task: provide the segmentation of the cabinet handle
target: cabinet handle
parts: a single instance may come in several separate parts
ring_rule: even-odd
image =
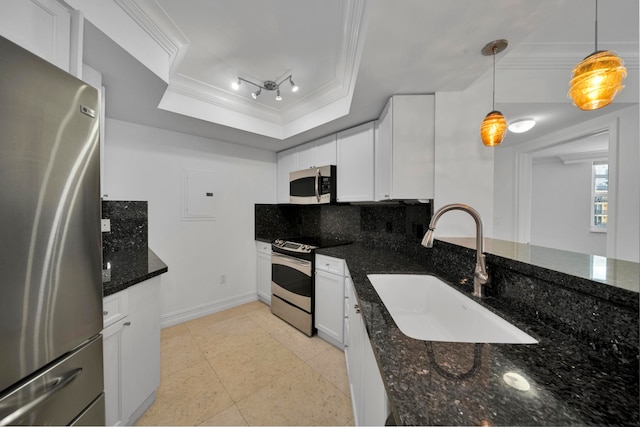
[[[360,309],[358,304],[355,304],[354,307],[356,313],[360,313]]]
[[[108,315],[108,311],[106,310],[104,310],[103,313],[104,316]]]
[[[130,326],[131,324],[131,322],[129,321],[126,322],[122,325],[126,326]]]

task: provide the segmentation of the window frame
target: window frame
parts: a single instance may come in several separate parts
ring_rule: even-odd
[[[596,175],[596,166],[603,165],[607,165],[607,181],[609,172],[608,161],[593,161],[591,166],[591,187],[590,210],[590,231],[597,233],[607,233],[608,221],[605,221],[604,226],[595,224],[596,213],[595,210],[596,202],[595,198],[605,196],[607,201],[607,214],[603,215],[606,219],[608,215],[608,183],[606,191],[596,191],[596,177],[600,177],[603,175]]]

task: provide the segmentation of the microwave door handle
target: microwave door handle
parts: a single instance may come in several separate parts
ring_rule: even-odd
[[[322,176],[321,173],[320,169],[319,168],[316,170],[315,185],[315,190],[317,202],[320,202],[321,199],[319,189],[319,182]]]

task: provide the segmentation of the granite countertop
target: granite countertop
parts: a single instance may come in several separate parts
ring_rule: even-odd
[[[317,253],[346,260],[376,359],[388,394],[392,412],[398,424],[411,425],[638,425],[640,421],[638,410],[638,367],[635,363],[621,364],[594,351],[586,344],[523,315],[493,298],[475,300],[537,339],[539,343],[534,345],[453,343],[420,341],[407,337],[400,331],[367,278],[370,273],[428,273],[425,260],[381,249],[372,249],[359,244],[320,249]],[[508,385],[502,377],[518,373],[531,387],[523,392]],[[450,284],[455,288],[471,296],[456,284]]]
[[[585,254],[550,248],[485,237],[484,241],[486,253],[564,273],[574,276],[637,292],[640,291],[638,279],[640,275],[640,264],[638,263],[601,256]],[[439,240],[466,247],[475,250],[476,238],[454,237],[438,237]]]
[[[104,256],[103,262],[105,266],[110,267],[103,270],[103,295],[104,297],[121,291],[129,287],[146,280],[164,273],[168,271],[167,265],[149,248],[136,251],[123,251],[106,254]]]

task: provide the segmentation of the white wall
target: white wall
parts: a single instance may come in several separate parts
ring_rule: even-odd
[[[616,229],[608,231],[607,244],[607,256],[640,263],[640,107],[636,105],[621,111],[615,121],[617,136],[614,148],[609,150],[609,170],[614,176],[609,178],[610,184],[614,188],[615,194],[613,218],[609,218],[608,222],[613,221]],[[611,198],[612,189],[609,193]]]
[[[526,163],[531,164],[530,159],[532,153],[597,131],[608,130],[610,135],[609,150],[609,211],[606,256],[639,263],[640,257],[640,151],[639,108],[636,104],[528,142],[514,148],[500,147],[496,150],[494,182],[495,189],[505,186],[504,192],[496,190],[494,206],[497,213],[494,222],[494,237],[502,239],[529,243],[531,238],[531,205],[528,213],[516,207],[527,206],[532,188],[531,181],[527,181]]]
[[[235,305],[256,299],[256,260],[254,238],[254,203],[274,203],[276,198],[276,157],[275,153],[186,134],[178,133],[116,120],[108,119],[106,123],[105,166],[105,193],[109,195],[108,200],[148,200],[149,218],[149,245],[168,266],[168,272],[162,276],[162,325],[167,326]],[[185,168],[212,172],[215,180],[216,221],[181,221],[182,173]],[[226,275],[226,285],[219,284],[219,275]]]
[[[591,232],[590,223],[590,212],[592,211],[591,194],[592,166],[590,162],[565,164],[559,159],[554,158],[547,160],[533,163],[531,229],[531,244],[539,246],[547,247],[594,255],[606,256],[606,233]]]
[[[435,182],[434,211],[449,203],[461,203],[469,205],[478,211],[483,219],[485,236],[492,236],[493,224],[493,203],[494,193],[493,173],[494,149],[484,146],[480,138],[480,126],[484,118],[491,110],[491,99],[492,95],[491,80],[485,76],[464,92],[440,92],[436,94],[435,151]],[[468,214],[458,211],[452,211],[442,216],[437,225],[436,237],[475,237],[475,222]]]

